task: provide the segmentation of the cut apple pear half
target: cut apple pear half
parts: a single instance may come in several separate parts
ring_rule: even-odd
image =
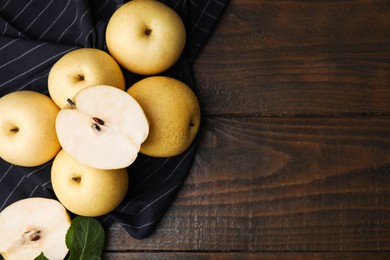
[[[56,118],[56,130],[59,141],[63,149],[79,162],[88,166],[99,169],[117,169],[124,168],[130,165],[134,162],[138,155],[141,145],[147,137],[149,132],[149,123],[139,103],[126,92],[115,87],[104,85],[97,85],[88,87],[80,91],[72,98],[67,100],[69,104],[61,109]]]
[[[33,259],[43,252],[45,256],[52,260],[60,260],[64,259],[68,252],[65,240],[66,233],[70,226],[71,220],[65,208],[57,200],[44,198],[34,197],[36,198],[28,198],[17,201],[5,208],[0,214],[0,250],[1,254],[6,260],[19,259]]]

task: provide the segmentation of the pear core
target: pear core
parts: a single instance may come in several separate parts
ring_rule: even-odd
[[[57,200],[44,198],[34,197],[36,198],[28,198],[17,201],[5,208],[0,214],[0,250],[6,259],[33,259],[43,252],[48,259],[58,260],[62,260],[68,252],[65,242],[65,236],[70,225],[70,218],[66,210]]]
[[[91,167],[99,169],[118,169],[127,167],[134,162],[138,155],[141,143],[145,140],[149,132],[149,126],[148,121],[142,109],[136,100],[123,90],[111,86],[101,85],[88,87],[83,89],[73,98],[68,100],[69,104],[61,109],[56,119],[56,129],[59,141],[63,149],[79,162]]]

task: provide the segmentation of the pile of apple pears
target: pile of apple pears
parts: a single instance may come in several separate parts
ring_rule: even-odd
[[[0,253],[7,259],[28,259],[43,252],[50,259],[63,259],[65,250],[65,233],[70,221],[67,210],[77,215],[93,217],[104,215],[116,208],[125,197],[128,187],[127,167],[132,164],[140,153],[154,157],[169,157],[179,155],[191,145],[198,131],[200,123],[200,108],[196,95],[185,83],[173,78],[155,75],[167,70],[177,62],[184,48],[186,37],[185,27],[180,17],[166,5],[154,0],[133,0],[117,9],[110,19],[106,29],[106,42],[109,53],[94,48],[82,48],[69,52],[56,62],[50,70],[48,81],[49,96],[32,91],[15,91],[0,98],[0,158],[12,164],[29,167],[42,165],[52,160],[51,177],[53,190],[58,200],[39,198],[29,198],[15,202],[0,212]],[[58,247],[46,248],[37,246],[42,239],[56,232],[64,237],[61,251]],[[145,77],[131,86],[126,86],[122,68]],[[10,229],[7,219],[16,214],[31,217],[18,219],[19,230]],[[42,217],[58,219],[56,226],[64,228],[42,228]],[[27,209],[30,213],[22,212]]]

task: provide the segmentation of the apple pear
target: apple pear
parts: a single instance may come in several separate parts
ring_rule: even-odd
[[[65,236],[70,226],[71,220],[65,208],[57,200],[38,197],[28,198],[17,201],[5,208],[0,214],[0,253],[6,260],[33,259],[43,252],[46,257],[51,260],[63,260],[68,253],[68,249],[65,242]]]
[[[52,67],[49,73],[48,80],[48,89],[51,97],[57,105],[61,108],[67,104],[67,99],[72,97],[83,88],[95,85],[110,85],[123,90],[125,89],[125,80],[120,67],[114,59],[107,53],[101,50],[92,48],[80,48],[70,52],[61,57]]]
[[[199,103],[195,94],[185,83],[173,78],[162,76],[151,76],[137,82],[126,91],[142,106],[150,125],[148,138],[141,145],[140,152],[146,155],[157,157],[168,157],[178,155],[188,148],[193,141],[199,129],[201,116]]]
[[[179,15],[172,9],[166,5],[158,1],[152,0],[133,0],[123,5],[114,12],[109,21],[106,30],[106,41],[109,52],[119,64],[128,70],[138,74],[149,75],[161,73],[174,65],[179,58],[184,48],[186,40],[186,32],[184,24]]]
[[[74,159],[62,149],[55,158],[53,162],[51,173],[52,186],[56,196],[63,205],[70,211],[78,215],[93,217],[100,216],[108,213],[117,207],[124,198],[128,188],[128,175],[126,169],[104,170],[93,168],[80,163]]]
[[[8,162],[16,165],[29,167],[36,166],[43,164],[54,158],[61,148],[56,134],[55,125],[56,117],[59,111],[59,109],[53,101],[46,95],[34,91],[26,90],[9,93],[0,98],[0,157]]]
[[[56,129],[59,141],[63,149],[79,162],[91,167],[101,169],[118,169],[127,167],[137,158],[141,144],[147,137],[149,130],[148,120],[139,104],[126,92],[111,86],[100,85],[85,88],[78,92],[74,98],[69,100],[69,105],[62,108],[56,119]]]

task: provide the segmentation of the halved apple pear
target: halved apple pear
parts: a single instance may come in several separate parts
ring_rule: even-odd
[[[148,121],[141,107],[135,99],[130,96],[127,92],[111,86],[103,85],[98,85],[85,88],[76,94],[74,98],[68,100],[69,105],[65,106],[58,114],[56,120],[56,130],[59,141],[63,149],[79,162],[88,166],[99,169],[117,169],[124,168],[132,164],[137,157],[142,143],[147,137],[149,130]]]
[[[71,220],[65,208],[57,200],[44,198],[28,198],[17,201],[5,208],[0,214],[0,251],[2,255],[6,260],[17,259],[33,259],[43,252],[46,257],[52,260],[60,260],[64,259],[68,252],[65,240],[66,233],[70,226]]]

